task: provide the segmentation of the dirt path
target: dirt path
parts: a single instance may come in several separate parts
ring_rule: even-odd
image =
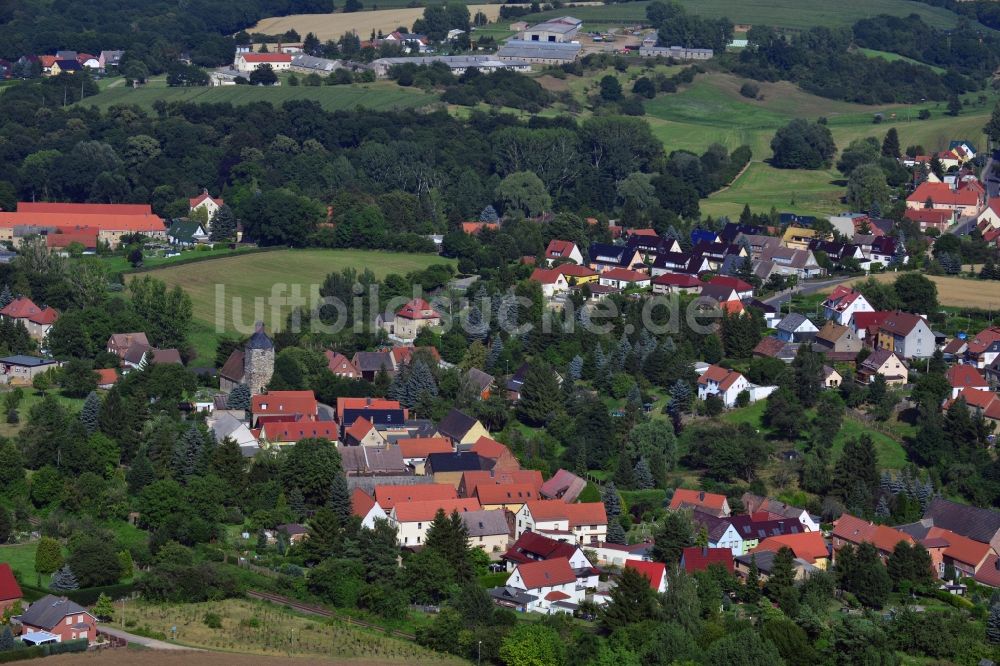
[[[153,650],[180,651],[196,651],[200,652],[205,651],[198,648],[187,647],[155,639],[140,636],[106,625],[100,625],[98,629],[99,633],[104,633],[115,637],[124,639],[131,643],[137,644]]]

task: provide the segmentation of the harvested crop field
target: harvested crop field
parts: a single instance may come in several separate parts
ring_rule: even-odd
[[[966,307],[993,310],[1000,308],[1000,289],[992,282],[948,276],[938,276],[928,275],[927,277],[936,284],[938,291],[938,301],[943,306]],[[874,276],[879,282],[893,282],[899,274],[893,273],[885,273]],[[852,284],[868,278],[859,278],[844,284]]]
[[[343,13],[315,14],[301,14],[263,19],[247,31],[269,34],[282,34],[292,28],[303,35],[312,32],[322,41],[329,39],[336,39],[349,32],[354,32],[362,39],[367,39],[372,32],[390,33],[401,26],[412,27],[414,21],[423,16],[424,7],[417,7]],[[482,11],[492,23],[499,18],[500,5],[496,4],[468,5],[470,16],[474,16],[478,11]]]

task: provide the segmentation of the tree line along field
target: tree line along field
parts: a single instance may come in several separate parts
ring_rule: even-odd
[[[88,106],[94,105],[103,111],[114,105],[135,105],[151,111],[156,101],[244,105],[262,101],[268,102],[277,107],[289,100],[310,100],[319,102],[324,109],[331,111],[353,109],[359,107],[380,111],[421,107],[438,102],[437,97],[412,87],[408,88],[401,87],[392,82],[381,82],[332,86],[290,86],[286,83],[278,87],[250,86],[196,87],[181,88],[150,86],[134,89],[122,86],[108,88],[93,96],[85,98],[82,104]]]
[[[708,18],[727,18],[737,24],[762,24],[795,29],[804,29],[815,26],[842,27],[851,25],[858,20],[882,14],[905,16],[915,13],[932,25],[948,29],[957,25],[958,16],[947,10],[908,0],[842,0],[838,2],[825,2],[821,0],[676,0],[689,12]],[[554,10],[531,16],[530,20],[550,18],[569,13],[585,22],[585,30],[588,22],[631,24],[643,21],[649,1],[643,1],[601,6]]]
[[[207,361],[214,357],[216,338],[216,284],[225,285],[226,307],[224,314],[227,331],[237,332],[233,324],[233,299],[238,298],[242,304],[242,325],[252,327],[254,298],[267,298],[275,284],[299,284],[303,295],[309,295],[310,285],[320,285],[328,274],[352,267],[360,272],[368,268],[380,279],[391,273],[402,274],[424,269],[433,264],[453,263],[453,260],[434,255],[358,250],[299,249],[224,257],[190,264],[160,268],[128,277],[149,275],[164,282],[170,287],[177,285],[184,289],[192,298],[192,342],[199,353],[198,358]],[[273,327],[270,310],[264,310],[269,329]],[[284,308],[279,316],[282,323],[289,310]]]
[[[926,275],[926,277],[936,284],[940,304],[947,306],[974,308],[990,311],[1000,309],[1000,291],[988,282],[975,279],[952,276]],[[882,273],[872,277],[880,282],[885,283],[892,283],[897,276],[893,273]],[[851,285],[868,278],[858,278],[845,283]]]

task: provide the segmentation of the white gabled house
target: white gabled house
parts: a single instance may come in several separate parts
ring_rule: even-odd
[[[548,560],[529,562],[517,565],[507,580],[506,586],[523,592],[535,598],[526,605],[525,611],[549,614],[560,612],[572,612],[574,606],[583,600],[585,588],[578,584],[576,575],[567,557]]]
[[[841,325],[849,325],[855,313],[860,312],[871,312],[875,310],[862,293],[844,285],[839,285],[823,303],[824,315],[828,320],[832,320]]]
[[[716,365],[712,365],[698,378],[698,399],[705,400],[711,395],[717,395],[727,407],[731,407],[735,404],[737,396],[743,391],[749,389],[750,383],[741,373]]]

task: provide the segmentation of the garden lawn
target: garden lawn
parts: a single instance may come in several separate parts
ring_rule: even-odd
[[[18,434],[27,422],[30,409],[43,400],[43,396],[29,386],[22,386],[24,396],[18,409],[20,420],[19,424],[7,424],[6,418],[0,419],[0,437],[13,437]],[[79,411],[82,407],[84,399],[70,398],[64,396],[55,388],[46,393],[54,396],[58,402],[71,411]],[[0,401],[4,397],[8,389],[0,390]]]

